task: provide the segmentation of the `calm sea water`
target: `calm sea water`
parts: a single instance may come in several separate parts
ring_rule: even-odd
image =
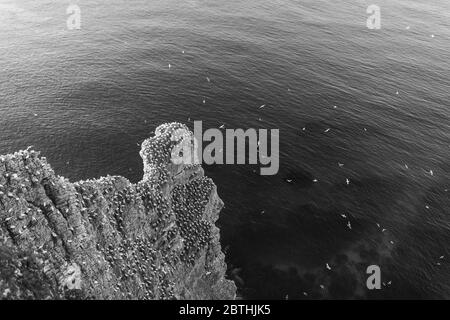
[[[103,0],[75,1],[81,8],[82,30],[66,30],[68,0],[0,0],[0,154],[8,153],[32,145],[49,159],[57,172],[73,181],[117,173],[137,182],[143,173],[138,145],[162,122],[177,121],[192,125],[192,120],[204,120],[204,128],[225,125],[229,128],[280,128],[280,172],[276,176],[262,177],[254,173],[254,166],[208,166],[205,171],[215,180],[226,206],[219,223],[229,266],[229,276],[238,282],[240,295],[246,298],[450,298],[450,161],[450,2],[443,0],[379,0],[383,27],[377,31],[366,29],[366,8],[372,1],[262,0],[237,1],[201,0],[195,1]],[[365,286],[367,265],[380,265],[383,289],[369,292]]]

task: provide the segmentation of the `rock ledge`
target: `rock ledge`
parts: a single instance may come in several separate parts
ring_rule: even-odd
[[[140,154],[144,162],[144,175],[142,181],[134,184],[122,176],[110,176],[72,183],[66,179],[55,174],[50,165],[38,152],[27,150],[0,157],[0,299],[235,299],[236,287],[232,281],[225,279],[226,266],[219,240],[219,230],[214,224],[223,205],[213,181],[205,176],[202,168],[197,165],[173,165],[170,160],[171,150],[177,142],[170,139],[174,130],[188,128],[178,122],[159,126],[155,136],[144,141]]]

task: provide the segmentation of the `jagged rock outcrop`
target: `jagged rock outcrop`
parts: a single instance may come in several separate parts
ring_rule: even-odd
[[[45,159],[38,152],[27,150],[0,157],[0,299],[234,299],[236,288],[232,281],[225,279],[226,267],[219,240],[219,230],[214,224],[223,205],[212,180],[204,176],[203,169],[198,165],[175,165],[170,160],[172,148],[180,141],[172,141],[171,136],[175,129],[187,129],[184,125],[173,123],[159,126],[153,138],[145,140],[140,153],[144,162],[144,175],[142,181],[134,184],[119,175],[72,183],[55,173]]]

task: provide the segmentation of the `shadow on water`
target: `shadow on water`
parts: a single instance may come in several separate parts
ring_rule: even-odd
[[[403,176],[395,176],[387,178],[368,177],[353,181],[348,187],[338,184],[325,187],[295,185],[296,178],[310,180],[309,175],[300,169],[299,173],[291,172],[292,183],[287,183],[290,188],[308,193],[306,204],[292,196],[290,205],[281,209],[270,208],[263,212],[256,210],[241,213],[248,219],[246,223],[232,226],[235,230],[233,239],[227,238],[227,224],[223,220],[224,247],[227,247],[228,276],[236,281],[241,296],[245,298],[280,299],[306,299],[321,298],[325,299],[422,298],[429,298],[430,287],[422,290],[424,271],[431,262],[438,263],[441,255],[448,256],[445,242],[450,243],[449,231],[450,225],[446,224],[444,209],[449,207],[448,193],[441,184],[430,188],[423,197],[415,200],[410,210],[420,213],[409,212],[408,216],[400,210],[408,208],[405,204],[417,190],[415,185],[408,186]],[[382,290],[368,290],[366,286],[367,275],[366,270],[369,265],[379,265],[382,271]],[[448,278],[442,278],[450,273],[447,265],[442,267],[443,274],[431,269],[429,273],[441,287],[436,292],[436,297],[442,296],[437,292],[448,292]],[[429,203],[429,207],[439,208],[432,216],[420,203]],[[337,201],[320,201],[324,194]],[[395,220],[402,221],[403,227],[394,228]],[[423,244],[423,250],[416,251],[418,242]],[[412,221],[404,219],[412,215],[416,217]],[[439,243],[429,243],[437,238],[441,239]],[[436,248],[431,252],[425,251],[430,247]],[[440,231],[436,229],[441,222]]]

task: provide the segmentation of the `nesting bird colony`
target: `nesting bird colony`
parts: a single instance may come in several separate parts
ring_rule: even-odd
[[[214,224],[223,205],[211,179],[204,177],[202,168],[197,165],[174,165],[170,160],[172,148],[179,142],[170,139],[174,130],[187,127],[176,122],[158,127],[153,137],[144,141],[140,154],[144,162],[144,175],[142,180],[134,185],[121,176],[110,176],[73,183],[55,174],[45,158],[41,157],[38,152],[27,150],[0,157],[0,298],[7,299],[37,298],[70,299],[151,299],[216,298],[229,299],[234,297],[236,289],[233,282],[225,279],[226,268],[220,247],[218,230]]]

